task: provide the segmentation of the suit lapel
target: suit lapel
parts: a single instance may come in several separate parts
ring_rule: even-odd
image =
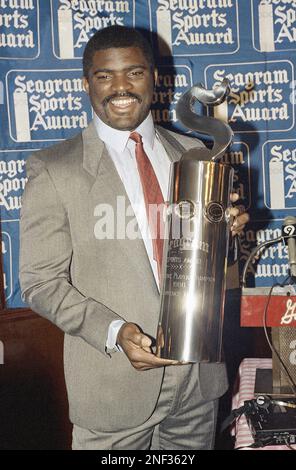
[[[83,148],[83,167],[92,177],[96,178],[97,174],[104,148],[104,144],[99,138],[96,131],[95,126],[93,120],[86,129],[82,132]]]
[[[179,161],[183,153],[186,151],[184,147],[165,129],[159,126],[156,126],[156,132],[161,142],[165,149],[168,156],[172,163]]]
[[[83,167],[93,178],[91,187],[89,193],[91,195],[99,191],[101,191],[106,203],[109,202],[110,195],[116,196],[121,195],[125,197],[130,202],[122,182],[115,167],[113,162],[108,153],[104,143],[98,136],[93,122],[91,122],[87,129],[83,133]]]

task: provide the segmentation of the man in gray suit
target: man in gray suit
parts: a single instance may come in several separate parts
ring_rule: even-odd
[[[154,126],[150,111],[156,74],[151,48],[145,39],[132,28],[113,26],[99,31],[88,41],[83,58],[84,84],[94,110],[94,120],[82,133],[53,147],[34,153],[27,163],[28,182],[24,193],[21,220],[21,242],[20,277],[23,297],[33,310],[52,321],[65,332],[64,351],[64,364],[71,420],[73,424],[73,449],[209,449],[213,447],[218,398],[228,389],[224,364],[197,364],[177,365],[173,362],[156,357],[151,348],[151,337],[155,337],[159,312],[159,279],[145,209],[144,193],[135,158],[135,142],[129,137],[132,131],[141,136],[145,153],[154,169],[164,200],[167,196],[169,165],[178,160],[185,149],[202,145],[198,140],[179,135]],[[137,221],[140,236],[122,236],[117,227],[125,214]],[[249,218],[233,207],[232,213],[235,217],[234,233],[239,233]],[[103,213],[115,217],[117,225],[104,232],[103,225],[110,222]],[[128,210],[123,214],[122,203],[128,205]]]

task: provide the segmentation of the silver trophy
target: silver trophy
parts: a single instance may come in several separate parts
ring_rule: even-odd
[[[184,152],[180,160],[172,165],[170,188],[170,202],[167,213],[162,276],[161,307],[156,346],[156,355],[163,358],[172,359],[182,362],[221,362],[223,317],[224,313],[225,285],[230,227],[229,205],[234,171],[228,164],[221,162],[221,158],[231,144],[233,135],[231,128],[220,120],[210,117],[198,116],[192,108],[196,100],[208,106],[214,106],[223,102],[229,92],[228,80],[224,79],[220,86],[208,91],[200,84],[195,85],[181,97],[177,105],[177,117],[187,128],[213,137],[214,141],[212,149],[202,148],[194,148]]]

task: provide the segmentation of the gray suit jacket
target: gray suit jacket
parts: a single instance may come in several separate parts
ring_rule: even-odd
[[[29,159],[27,165],[28,180],[23,197],[20,230],[20,279],[23,297],[33,310],[53,322],[65,332],[64,357],[65,374],[72,422],[84,428],[109,431],[132,427],[141,424],[153,413],[160,391],[164,368],[141,372],[136,371],[123,353],[107,354],[105,348],[108,329],[112,320],[121,319],[138,324],[145,333],[155,337],[160,306],[159,295],[144,244],[142,240],[114,239],[97,240],[94,235],[94,226],[98,219],[94,214],[94,208],[100,204],[109,203],[116,210],[117,196],[123,196],[128,200],[125,189],[103,143],[98,137],[92,122],[82,133],[53,147],[34,153]],[[201,392],[206,399],[219,397],[226,391],[227,381],[224,364],[197,364],[182,367],[192,367],[192,373],[199,373]],[[169,132],[158,127],[158,134],[170,158],[175,161],[181,157],[182,147],[188,148],[201,145],[197,140]]]

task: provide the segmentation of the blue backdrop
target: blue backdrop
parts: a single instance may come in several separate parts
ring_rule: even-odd
[[[87,97],[83,90],[81,60],[84,46],[95,30],[113,24],[123,24],[145,29],[153,44],[159,71],[159,78],[154,96],[153,111],[155,122],[182,130],[176,119],[175,106],[180,94],[194,83],[201,82],[210,88],[225,76],[229,78],[232,90],[227,102],[216,108],[215,115],[229,123],[235,134],[234,144],[225,157],[232,163],[236,171],[235,186],[251,215],[252,221],[241,240],[240,260],[242,265],[254,244],[279,236],[283,218],[296,212],[296,177],[295,102],[296,0],[141,0],[137,1],[63,0],[0,0],[0,57],[1,61],[0,84],[0,201],[5,294],[8,308],[25,306],[21,301],[18,278],[19,216],[21,197],[26,181],[25,162],[32,151],[54,144],[84,129],[93,116]],[[288,266],[287,252],[282,245],[276,245],[266,250],[255,270],[249,277],[258,286],[267,286],[286,277]],[[208,112],[197,107],[198,113]]]

